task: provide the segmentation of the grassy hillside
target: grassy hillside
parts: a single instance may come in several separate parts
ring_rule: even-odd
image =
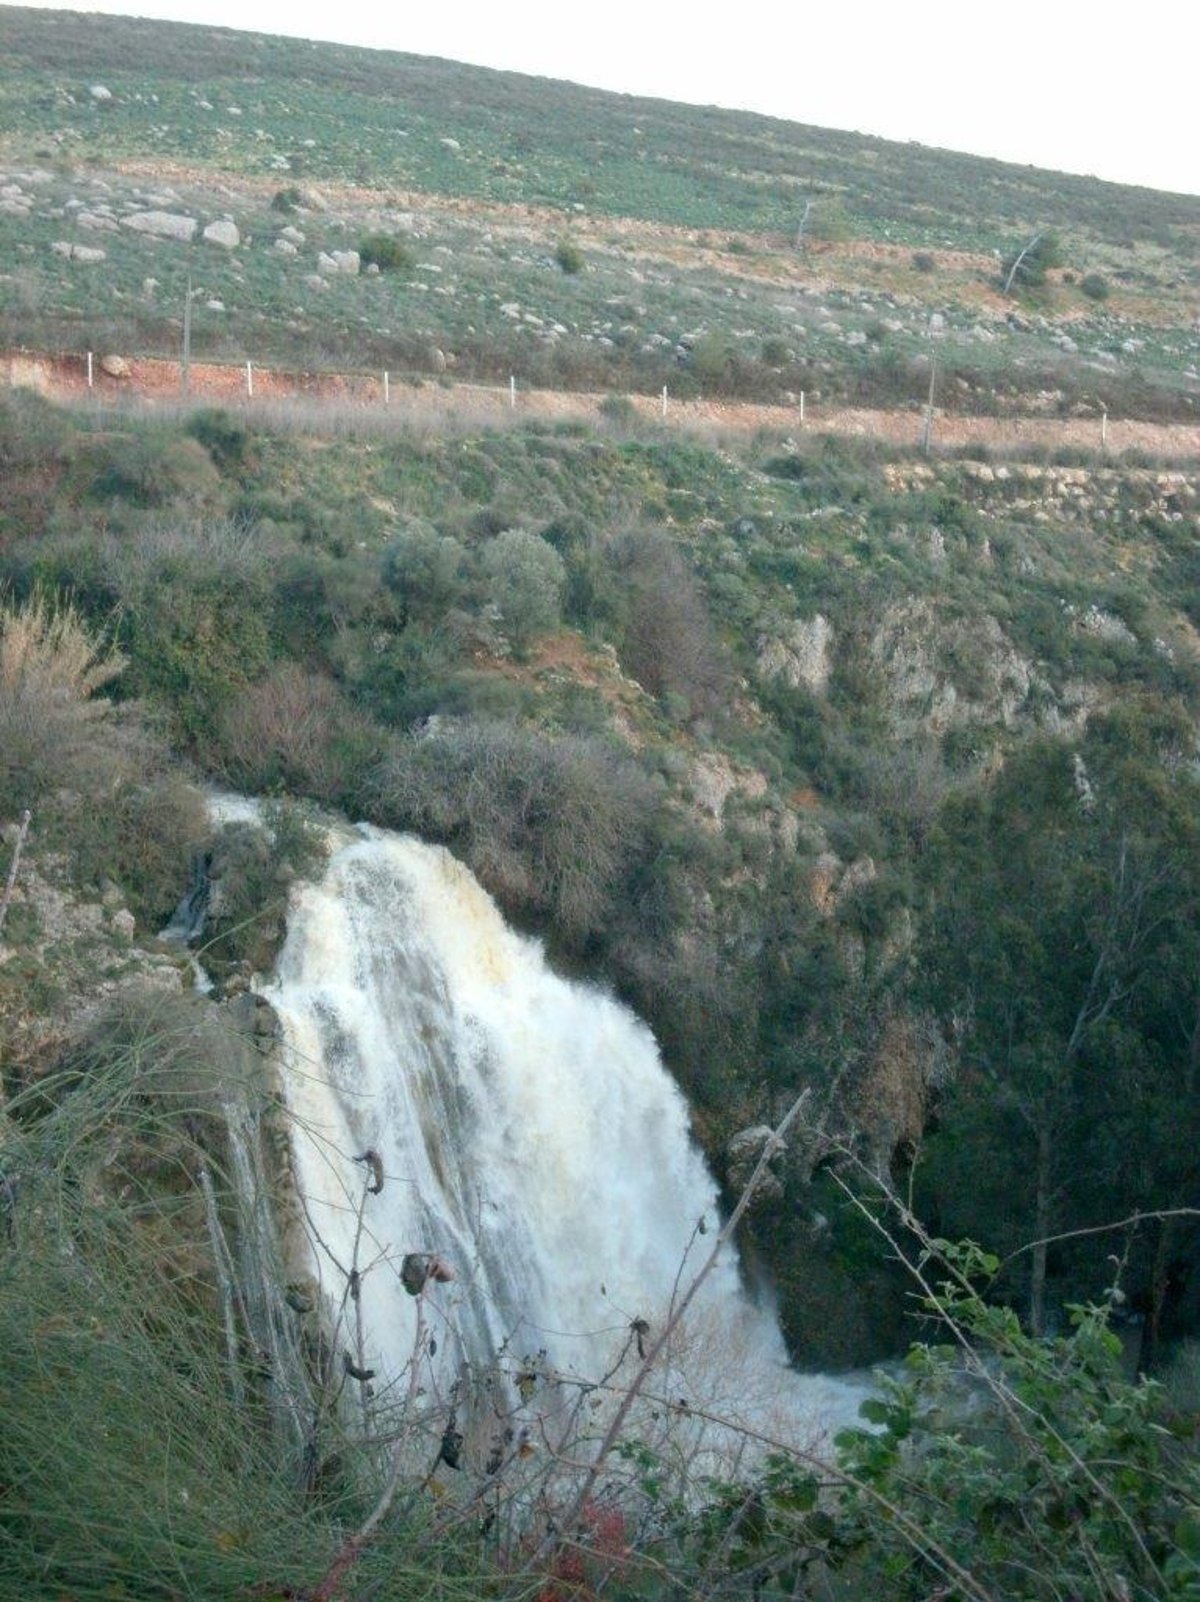
[[[925,398],[932,330],[944,374],[940,404],[969,410],[1107,408],[1115,414],[1194,417],[1197,394],[1196,300],[1200,202],[740,114],[639,100],[438,61],[177,25],[5,8],[10,68],[0,89],[0,158],[9,168],[0,237],[10,267],[0,280],[0,332],[12,343],[178,355],[187,273],[193,274],[194,349],[232,359],[507,380],[563,386],[785,398],[797,392],[915,407]],[[1060,266],[1016,298],[999,293],[1006,260],[1045,229],[1061,242]],[[318,257],[383,235],[400,242],[395,267],[375,278],[320,270]],[[129,217],[152,209],[194,218],[192,245],[129,230]],[[205,242],[202,227],[228,217],[240,232],[231,248]]]

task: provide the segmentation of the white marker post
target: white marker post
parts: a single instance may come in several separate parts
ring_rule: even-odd
[[[253,376],[252,363],[248,360],[246,363],[246,388],[248,397],[253,399]]]
[[[384,401],[385,405],[390,404],[390,377],[389,373],[386,369],[383,374],[383,387]]]
[[[515,375],[510,375],[509,395],[510,405],[510,410],[515,410],[516,404],[516,382]]]
[[[664,420],[667,414],[668,392],[668,388],[665,384],[662,389],[661,402],[661,414]]]
[[[799,394],[799,418],[800,426],[803,427],[805,423],[805,392],[802,390]]]
[[[87,351],[87,385],[90,390],[93,386],[94,382],[93,352]]]
[[[1102,408],[1101,419],[1101,444],[1102,450],[1106,450],[1107,446],[1107,438],[1108,416],[1106,408]]]

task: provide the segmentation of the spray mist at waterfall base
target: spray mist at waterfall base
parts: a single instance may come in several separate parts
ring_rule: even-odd
[[[348,1401],[361,1403],[364,1431],[379,1436],[424,1422],[413,1465],[457,1467],[468,1458],[488,1472],[541,1452],[583,1462],[707,1257],[720,1228],[715,1185],[689,1132],[686,1103],[662,1065],[650,1030],[604,992],[554,975],[537,943],[513,932],[471,874],[445,850],[365,827],[350,841],[340,835],[321,880],[295,889],[277,976],[263,991],[280,1016],[295,1177],[310,1255]],[[864,1392],[854,1385],[791,1370],[775,1319],[746,1295],[731,1248],[718,1259],[642,1383],[635,1417],[638,1439],[706,1472],[725,1470],[760,1441],[817,1450],[855,1417]]]

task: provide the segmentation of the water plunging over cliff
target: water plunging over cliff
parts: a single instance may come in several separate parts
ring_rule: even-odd
[[[472,875],[444,850],[365,828],[335,850],[322,880],[296,891],[276,979],[265,992],[283,1021],[286,1096],[293,1116],[296,1175],[308,1218],[314,1269],[328,1298],[345,1302],[348,1275],[358,1269],[366,1360],[385,1382],[402,1374],[417,1342],[417,1304],[399,1278],[406,1254],[435,1253],[454,1273],[420,1306],[444,1375],[505,1353],[516,1366],[533,1353],[561,1373],[599,1378],[629,1341],[635,1320],[657,1332],[673,1298],[702,1264],[718,1222],[715,1187],[690,1136],[685,1102],[662,1066],[651,1034],[628,1010],[594,988],[562,980],[547,967],[539,945],[512,932]],[[671,1385],[693,1401],[760,1417],[780,1411],[819,1427],[851,1418],[859,1393],[835,1381],[792,1374],[775,1321],[744,1296],[734,1258],[728,1253],[706,1283],[672,1352]]]

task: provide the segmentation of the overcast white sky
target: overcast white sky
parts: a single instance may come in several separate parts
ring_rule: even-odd
[[[687,102],[747,108],[829,128],[850,129],[1158,188],[1200,194],[1200,7],[1192,0],[1147,0],[1119,6],[1109,0],[932,0],[907,5],[897,0],[828,0],[801,6],[794,0],[744,0],[704,6],[702,0],[465,0],[392,0],[120,0],[75,8],[201,22],[428,54]],[[43,7],[61,0],[24,0]]]

